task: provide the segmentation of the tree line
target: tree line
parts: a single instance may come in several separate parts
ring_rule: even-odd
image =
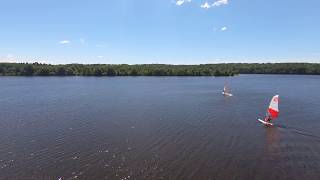
[[[125,64],[116,65],[106,64],[76,64],[56,65],[36,63],[0,63],[0,76],[233,76],[239,74],[297,74],[320,75],[320,64],[304,63],[265,63],[261,64],[257,63],[240,63],[218,64],[187,65],[176,65],[154,64],[129,65]]]

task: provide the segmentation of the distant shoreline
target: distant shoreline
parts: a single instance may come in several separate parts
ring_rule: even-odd
[[[36,63],[28,64],[30,63],[0,63],[0,76],[232,76],[240,74],[281,74],[304,75],[320,75],[320,63],[242,63],[212,64],[190,65],[178,65],[156,64],[129,65],[125,64],[116,65],[110,64],[74,64],[56,65]]]

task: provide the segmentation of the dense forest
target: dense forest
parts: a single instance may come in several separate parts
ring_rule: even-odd
[[[320,64],[302,63],[269,63],[261,64],[253,63],[249,64],[245,63],[215,64],[191,65],[175,65],[153,64],[131,65],[122,64],[120,65],[95,64],[89,65],[77,64],[55,65],[36,63],[29,64],[27,63],[0,63],[0,76],[233,76],[239,74],[297,74],[320,75]]]

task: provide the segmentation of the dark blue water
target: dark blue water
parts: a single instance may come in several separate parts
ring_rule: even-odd
[[[235,179],[239,180],[256,179],[320,179],[320,76],[264,75],[243,75],[229,78],[199,77],[116,77],[112,78],[102,77],[0,77],[0,179],[87,179]],[[271,98],[275,93],[280,95],[280,115],[275,127],[267,128],[257,122],[257,118],[262,118]],[[222,97],[221,90],[226,82],[235,97]]]

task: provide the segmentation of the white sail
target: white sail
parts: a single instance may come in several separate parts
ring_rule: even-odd
[[[279,114],[279,95],[275,95],[271,100],[268,110],[268,111],[272,118],[277,118]]]

